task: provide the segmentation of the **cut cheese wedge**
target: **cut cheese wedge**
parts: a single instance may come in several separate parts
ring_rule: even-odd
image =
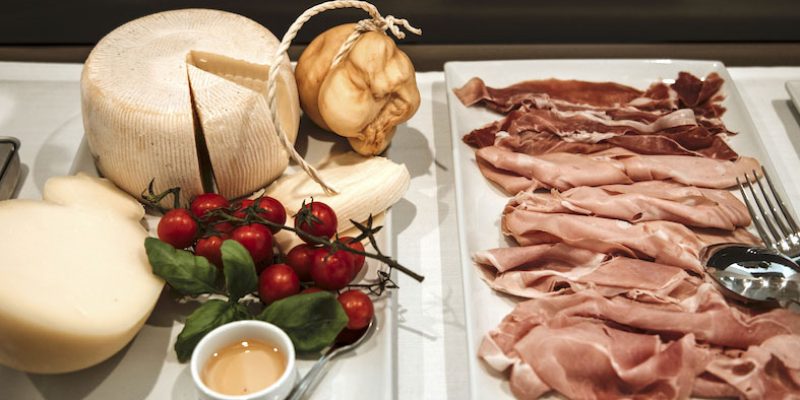
[[[288,163],[288,156],[277,141],[265,97],[269,66],[279,42],[271,32],[257,23],[242,16],[217,10],[187,9],[153,14],[122,25],[103,38],[87,58],[81,80],[83,122],[90,149],[100,172],[131,195],[137,196],[154,179],[157,193],[174,186],[181,187],[184,200],[213,188],[212,175],[220,192],[227,197],[243,196],[268,184],[282,172]],[[277,92],[278,114],[283,128],[292,142],[297,134],[300,112],[297,90],[289,62],[285,60],[278,68]]]
[[[290,217],[286,225],[294,225],[293,216],[300,208],[303,202],[312,199],[328,204],[336,213],[338,221],[338,232],[344,234],[354,228],[350,220],[365,222],[370,214],[377,216],[399,200],[405,193],[410,183],[410,175],[405,165],[395,163],[385,157],[365,157],[352,152],[334,156],[316,167],[324,180],[340,190],[340,194],[329,195],[303,171],[281,177],[262,193],[281,201]],[[296,235],[289,232],[282,231],[275,235],[275,240],[284,251],[288,251],[294,244],[299,243]]]
[[[156,303],[164,282],[152,274],[143,245],[147,233],[140,222],[143,210],[134,200],[102,179],[85,176],[53,178],[45,184],[45,201],[13,200],[0,202],[0,253],[3,257],[0,267],[0,281],[3,285],[0,295],[0,364],[24,371],[38,373],[62,373],[82,369],[102,362],[123,348],[142,327]]]

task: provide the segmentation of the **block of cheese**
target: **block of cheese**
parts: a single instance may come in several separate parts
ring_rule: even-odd
[[[153,309],[163,287],[163,281],[152,274],[143,245],[147,233],[141,223],[142,209],[134,200],[103,179],[85,176],[53,178],[45,184],[45,200],[11,200],[0,202],[0,253],[0,364],[24,371],[36,373],[64,373],[90,367],[105,360],[123,348],[140,329]]]
[[[377,216],[394,204],[404,195],[410,183],[410,175],[405,165],[396,163],[384,157],[364,157],[352,151],[334,156],[316,167],[324,180],[338,189],[340,194],[329,195],[303,171],[283,176],[257,195],[263,194],[277,199],[284,205],[290,218],[286,225],[294,225],[293,216],[300,208],[304,200],[308,202],[311,198],[329,205],[337,214],[339,234],[351,234],[354,227],[350,220],[365,222],[370,214]],[[286,231],[281,231],[275,235],[275,239],[281,248],[287,251],[294,245],[299,243],[299,237]]]
[[[288,156],[277,140],[266,99],[266,80],[271,72],[277,73],[278,114],[285,132],[293,144],[299,126],[300,106],[291,66],[286,59],[274,72],[268,67],[280,42],[268,29],[243,16],[217,10],[185,9],[157,13],[128,22],[105,36],[92,51],[86,61],[81,78],[81,96],[84,127],[90,149],[100,173],[135,197],[154,179],[156,192],[177,186],[182,188],[182,198],[186,199],[213,188],[212,177],[220,192],[227,197],[241,196],[263,187],[280,175],[288,163]]]

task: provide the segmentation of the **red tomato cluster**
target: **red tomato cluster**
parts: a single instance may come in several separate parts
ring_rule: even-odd
[[[338,223],[336,213],[326,204],[313,201],[304,204],[295,216],[294,226],[304,243],[296,246],[287,253],[283,263],[274,263],[274,244],[273,237],[281,228],[260,223],[258,217],[283,227],[287,218],[286,210],[278,200],[270,197],[263,197],[256,200],[244,200],[234,205],[219,194],[207,193],[195,197],[188,209],[173,209],[164,214],[158,226],[158,235],[161,240],[179,249],[193,248],[194,254],[204,257],[217,267],[222,268],[221,246],[224,240],[233,239],[240,243],[250,254],[259,272],[259,298],[267,304],[295,294],[325,290],[338,291],[345,288],[359,276],[365,262],[365,256],[348,251],[345,247],[364,253],[364,245],[350,237],[342,237],[331,247],[319,245],[313,237],[331,239],[337,233]],[[339,294],[339,300],[349,318],[348,329],[354,330],[366,328],[374,313],[372,302],[366,294],[357,290],[349,290]],[[226,218],[221,213],[235,218]]]

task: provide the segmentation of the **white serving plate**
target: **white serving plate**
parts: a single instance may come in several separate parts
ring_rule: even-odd
[[[553,78],[616,82],[645,90],[656,79],[672,83],[680,71],[687,71],[701,78],[716,71],[725,81],[721,91],[727,95],[723,105],[727,108],[723,120],[729,129],[740,133],[731,139],[731,145],[738,153],[758,158],[773,177],[778,176],[770,164],[770,160],[729,74],[722,63],[713,61],[669,60],[521,60],[517,61],[451,62],[445,64],[450,125],[452,136],[457,209],[463,277],[467,337],[469,356],[470,391],[472,399],[513,399],[506,377],[488,368],[477,356],[477,350],[484,335],[496,326],[512,309],[518,300],[494,292],[481,280],[471,260],[471,254],[477,251],[510,245],[501,233],[499,225],[501,212],[508,198],[485,179],[478,170],[473,149],[462,142],[463,135],[474,129],[500,118],[500,115],[479,107],[464,107],[451,90],[460,87],[472,77],[481,77],[488,86],[502,87],[524,80]],[[776,181],[779,192],[784,193],[780,184]]]
[[[786,89],[788,93],[789,93],[796,110],[800,110],[800,80],[796,80],[792,81],[786,81]]]
[[[160,399],[197,399],[188,363],[178,363],[173,348],[174,342],[183,325],[183,319],[197,307],[195,303],[181,304],[166,293],[161,296],[154,311],[143,328],[129,345],[108,360],[98,365],[78,372],[56,375],[26,374],[0,365],[0,399]],[[77,80],[67,78],[53,82],[30,81],[26,82],[0,80],[0,105],[5,99],[23,113],[36,113],[57,128],[39,142],[39,137],[25,135],[24,129],[16,129],[12,116],[5,122],[13,128],[5,134],[18,135],[23,143],[24,182],[18,192],[20,198],[41,199],[41,189],[47,177],[82,171],[93,174],[97,173],[83,136]],[[395,399],[396,393],[397,296],[390,295],[375,304],[379,325],[373,337],[355,352],[337,359],[330,364],[327,375],[310,398],[323,400],[354,399]],[[349,147],[344,139],[323,132],[309,121],[304,119],[296,147],[311,163],[316,163],[332,152],[346,151]],[[390,254],[392,248],[391,227],[387,226],[376,235],[383,252]],[[298,369],[304,374],[316,360],[298,360]],[[53,105],[70,103],[63,98],[74,99],[75,106],[67,109]],[[377,269],[377,263],[368,259],[369,270]],[[157,219],[148,216],[148,223],[153,229]],[[383,218],[383,225],[388,225],[392,218]],[[289,173],[296,168],[290,165]]]

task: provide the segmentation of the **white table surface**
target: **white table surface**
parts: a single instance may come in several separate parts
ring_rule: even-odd
[[[416,75],[422,99],[419,111],[410,121],[399,128],[388,154],[393,160],[407,164],[412,177],[410,188],[403,199],[395,205],[392,214],[393,252],[403,264],[413,267],[427,277],[421,285],[400,275],[398,328],[396,392],[400,399],[459,399],[467,397],[467,357],[474,357],[466,347],[460,265],[454,204],[451,145],[443,72],[427,72]],[[18,192],[18,197],[38,197],[45,180],[51,176],[67,174],[79,144],[82,133],[78,82],[81,66],[74,64],[0,63],[0,135],[18,136],[23,143],[20,153],[23,166],[24,182]],[[773,68],[729,68],[754,121],[761,136],[788,194],[794,199],[800,198],[800,186],[793,177],[800,169],[800,115],[791,103],[784,87],[785,81],[800,79],[800,67]],[[0,399],[4,380],[0,375]],[[125,399],[124,393],[119,393],[118,399]]]

